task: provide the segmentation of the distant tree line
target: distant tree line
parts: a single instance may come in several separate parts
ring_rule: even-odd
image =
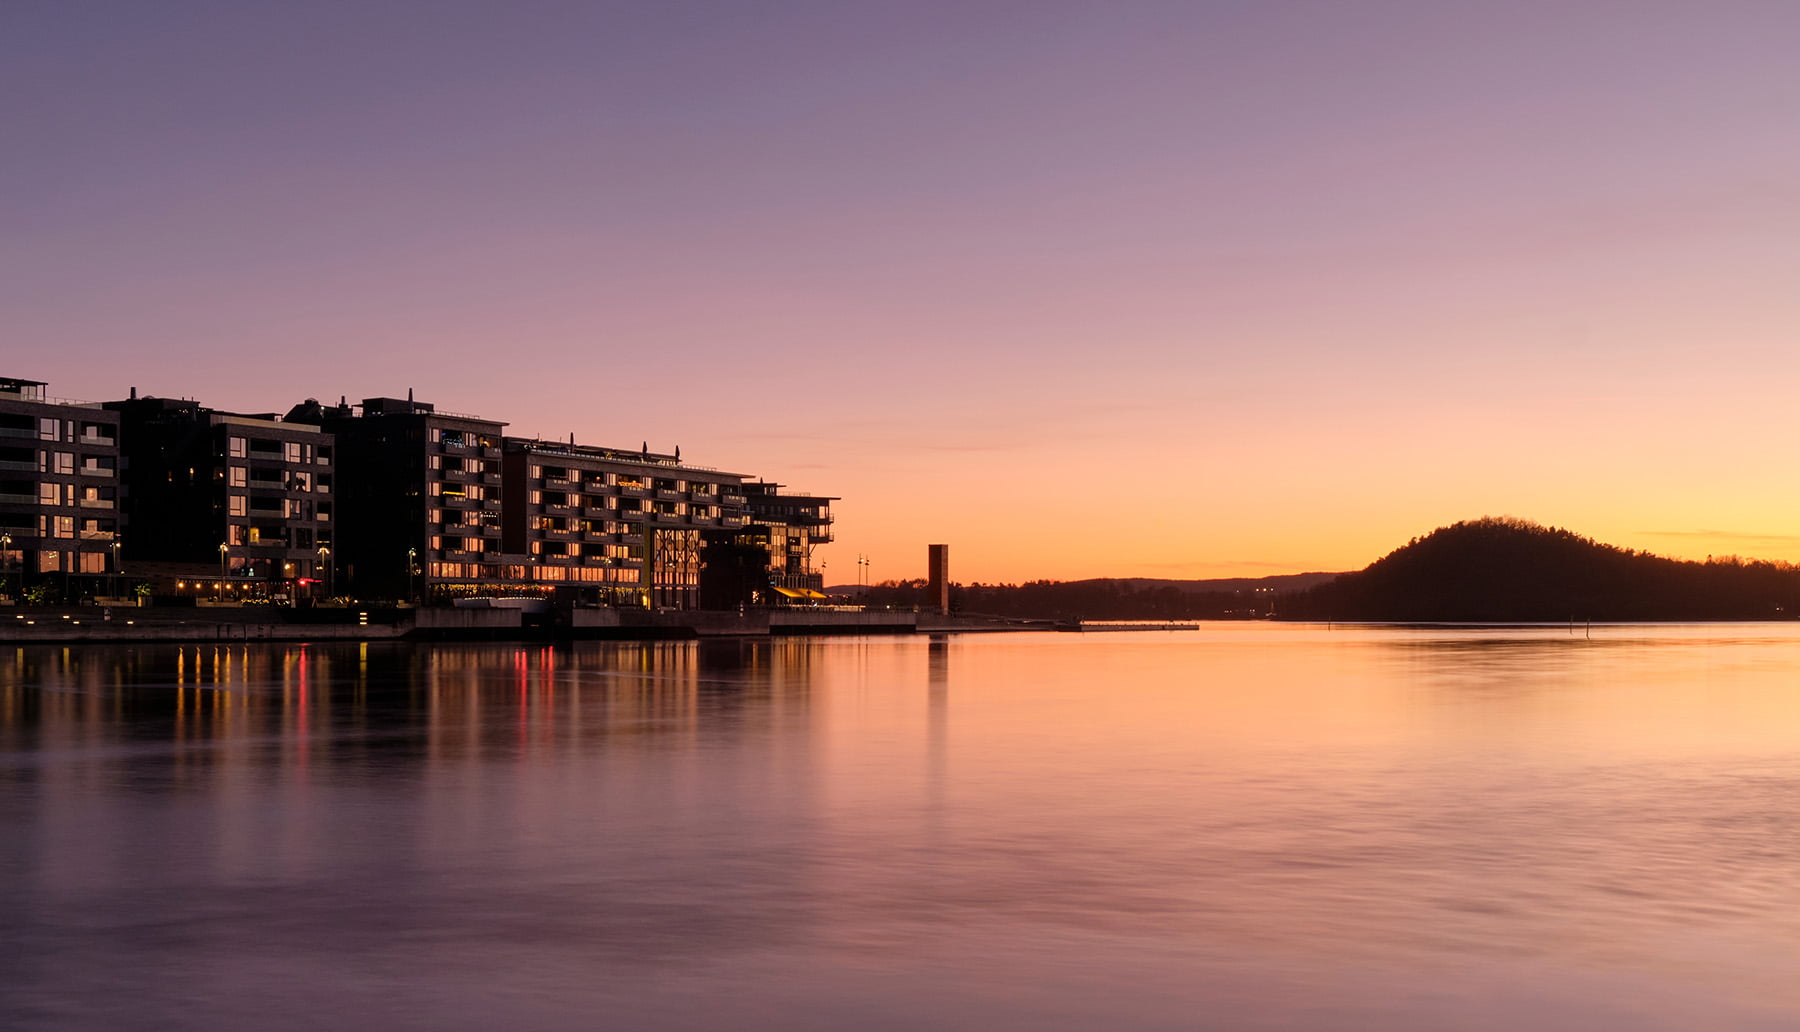
[[[1603,544],[1569,531],[1503,517],[1461,522],[1412,541],[1359,572],[1346,574],[1278,601],[1279,616],[1292,619],[1421,622],[1532,622],[1569,620],[1652,621],[1789,619],[1800,609],[1800,568],[1791,563],[1747,560],[1732,555],[1700,562],[1677,560]]]
[[[1201,581],[1188,588],[1181,582],[1148,582],[1119,579],[1093,579],[1077,581],[1036,580],[1020,584],[952,584],[951,610],[972,615],[1065,621],[1078,619],[1107,620],[1255,619],[1268,616],[1275,592],[1252,589],[1208,590]],[[868,605],[910,608],[925,600],[925,580],[887,581],[865,589],[862,598]]]

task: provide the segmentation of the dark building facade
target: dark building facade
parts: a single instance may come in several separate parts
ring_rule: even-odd
[[[135,397],[104,406],[119,418],[124,459],[125,514],[132,531],[125,541],[124,560],[157,593],[228,599],[323,597],[333,590],[335,448],[333,438],[317,426],[283,421],[271,414],[247,415],[210,409],[188,400]]]
[[[470,415],[443,412],[411,399],[367,398],[358,407],[341,403],[328,409],[310,401],[288,413],[289,420],[317,419],[338,445],[339,573],[361,596],[443,601],[461,596],[491,594],[511,584],[518,560],[501,555],[501,434],[506,424]]]
[[[42,381],[0,378],[0,596],[69,600],[106,595],[118,589],[122,525],[118,417],[96,404],[50,398]]]

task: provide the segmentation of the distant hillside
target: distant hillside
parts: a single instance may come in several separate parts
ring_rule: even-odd
[[[1033,581],[1022,584],[957,584],[952,589],[952,607],[966,613],[1035,619],[1088,620],[1161,619],[1230,619],[1268,616],[1277,598],[1326,582],[1339,575],[1331,573],[1307,573],[1256,578],[1235,578],[1204,580],[1112,579],[1107,578],[1072,581]],[[831,587],[830,592],[861,596],[870,605],[913,606],[924,600],[924,581],[914,580],[863,586]]]
[[[1420,622],[1518,622],[1577,620],[1641,621],[1652,620],[1786,619],[1800,609],[1800,569],[1791,564],[1742,560],[1735,557],[1703,563],[1671,559],[1603,544],[1567,531],[1509,518],[1484,518],[1439,529],[1404,546],[1358,572],[1345,574],[1280,602],[1282,618]]]

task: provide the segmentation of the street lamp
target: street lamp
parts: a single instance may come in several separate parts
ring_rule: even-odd
[[[228,576],[228,563],[229,547],[228,543],[222,543],[219,548],[221,571],[218,600],[223,601],[224,582]]]
[[[4,590],[6,586],[6,576],[11,567],[11,560],[10,555],[12,540],[10,533],[0,532],[0,590]]]
[[[408,577],[408,602],[413,601],[415,592],[416,560],[417,548],[409,548],[407,569]]]
[[[319,562],[324,574],[327,598],[333,597],[333,588],[332,569],[330,563],[330,551],[328,547],[321,546],[318,550]]]
[[[119,577],[121,573],[120,565],[120,553],[121,545],[116,539],[110,546],[112,558],[112,584],[110,594],[115,598],[117,597]]]

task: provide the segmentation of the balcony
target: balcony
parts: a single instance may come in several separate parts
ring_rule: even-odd
[[[742,506],[747,504],[747,496],[736,493],[726,493],[719,496],[721,505]]]
[[[0,460],[0,470],[12,470],[30,472],[36,472],[38,468],[37,462],[33,461]]]
[[[0,427],[0,437],[14,437],[32,439],[37,438],[37,433],[35,429],[27,428],[5,427]]]
[[[680,501],[684,499],[684,493],[676,490],[659,489],[654,493],[657,499],[669,501]]]
[[[725,527],[742,527],[747,526],[750,522],[750,517],[741,515],[730,515],[719,518],[719,525]]]
[[[649,497],[649,493],[647,489],[640,487],[631,487],[621,486],[616,490],[621,497],[641,499]]]
[[[101,509],[110,510],[116,507],[113,499],[80,499],[78,502],[78,507],[84,509]]]
[[[78,440],[81,444],[111,448],[117,446],[116,438],[84,433],[79,436]]]
[[[83,530],[79,532],[79,540],[88,541],[109,541],[114,539],[116,535],[114,531],[92,530]]]

